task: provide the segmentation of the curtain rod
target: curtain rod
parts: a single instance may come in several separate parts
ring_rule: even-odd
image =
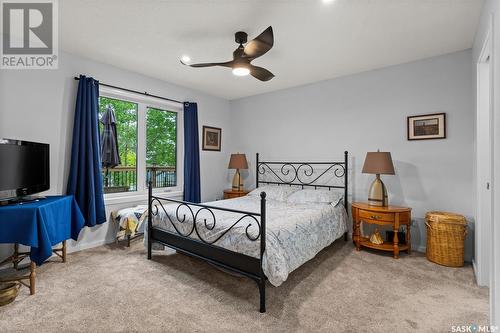
[[[160,96],[150,94],[146,92],[142,92],[135,90],[130,89],[104,83],[99,82],[100,85],[108,87],[122,90],[133,93],[144,95],[146,96],[160,99],[181,104],[183,104],[183,102],[176,100]],[[80,80],[80,78],[75,76],[74,79],[76,80]]]

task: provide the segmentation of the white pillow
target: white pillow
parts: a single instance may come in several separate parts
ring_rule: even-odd
[[[343,194],[338,191],[330,190],[323,190],[306,189],[297,191],[289,196],[287,200],[288,203],[322,203],[333,204],[335,207],[343,198]]]
[[[287,185],[277,186],[272,186],[268,185],[264,186],[254,189],[247,195],[252,196],[260,196],[260,192],[266,192],[266,198],[274,200],[285,201],[292,193],[297,192],[300,188],[292,187]]]

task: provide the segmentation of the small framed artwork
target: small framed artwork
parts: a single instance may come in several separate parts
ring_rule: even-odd
[[[446,138],[446,113],[439,113],[437,114],[431,114],[423,115],[411,116],[407,118],[407,136],[408,140],[421,140],[438,139],[442,139]]]
[[[202,149],[208,151],[221,151],[221,128],[210,127],[208,126],[203,126],[203,132]]]

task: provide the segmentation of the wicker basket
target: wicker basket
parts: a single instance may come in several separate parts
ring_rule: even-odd
[[[441,265],[452,267],[460,267],[464,265],[464,244],[467,231],[467,222],[464,216],[456,214],[444,212],[438,212],[435,211],[426,213],[427,241],[426,255],[428,260]]]
[[[0,283],[0,306],[6,305],[14,301],[18,294],[19,289],[20,287],[20,283],[18,282],[11,282],[7,283]]]

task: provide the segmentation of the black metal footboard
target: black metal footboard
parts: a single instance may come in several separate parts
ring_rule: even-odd
[[[157,242],[183,253],[199,258],[228,270],[243,275],[252,279],[258,284],[260,296],[260,312],[266,312],[265,295],[265,285],[266,279],[262,266],[262,261],[266,246],[266,192],[261,192],[260,213],[242,211],[187,202],[153,195],[152,186],[150,182],[148,193],[148,240],[148,259],[151,259],[153,242]],[[214,245],[221,239],[234,227],[248,222],[245,231],[246,237],[251,241],[260,241],[260,257],[256,258]],[[215,239],[207,239],[201,232],[202,228],[209,231],[215,229],[217,222],[215,211],[222,211],[234,213],[235,218],[231,225],[220,233]],[[153,216],[159,215],[160,209],[163,210],[173,230],[169,231],[153,227],[152,222]],[[163,202],[178,204],[174,214],[169,214],[165,208]],[[251,233],[252,228],[258,228],[256,233]]]

